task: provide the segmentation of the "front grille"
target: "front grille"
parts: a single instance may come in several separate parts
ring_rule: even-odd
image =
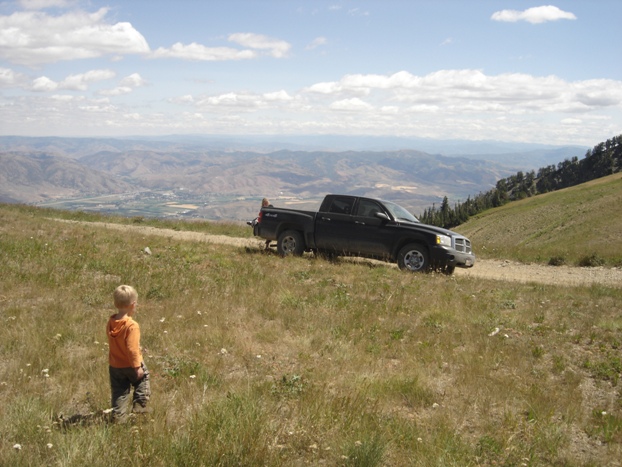
[[[471,246],[471,242],[467,239],[463,237],[459,237],[454,240],[455,245],[454,247],[456,251],[462,252],[470,254],[472,253]]]

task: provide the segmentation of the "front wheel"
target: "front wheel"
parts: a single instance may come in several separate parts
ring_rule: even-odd
[[[286,256],[290,255],[297,256],[301,256],[304,252],[305,247],[303,238],[300,232],[293,230],[286,230],[278,237],[277,244],[277,252],[282,256]]]
[[[429,254],[427,248],[426,248],[420,244],[413,243],[405,246],[398,252],[397,262],[399,269],[406,270],[413,272],[428,272],[430,268]]]

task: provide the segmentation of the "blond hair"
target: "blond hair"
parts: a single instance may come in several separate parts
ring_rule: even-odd
[[[113,294],[115,308],[125,308],[129,306],[137,300],[138,296],[137,292],[132,286],[126,285],[119,285],[115,290]]]
[[[263,198],[262,201],[262,207],[266,207],[270,205],[270,203],[268,199],[267,198]]]

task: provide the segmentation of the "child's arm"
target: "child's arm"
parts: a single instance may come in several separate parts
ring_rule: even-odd
[[[142,358],[140,350],[140,329],[136,322],[128,331],[126,338],[127,346],[129,353],[129,357],[133,368],[136,374],[138,380],[142,379],[144,375],[144,371],[142,367]]]

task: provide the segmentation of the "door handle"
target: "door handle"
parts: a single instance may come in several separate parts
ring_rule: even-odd
[[[361,221],[356,221],[353,223],[361,225],[365,225],[365,222]]]
[[[331,221],[331,218],[327,217],[324,217],[324,216],[320,218],[324,221]]]

